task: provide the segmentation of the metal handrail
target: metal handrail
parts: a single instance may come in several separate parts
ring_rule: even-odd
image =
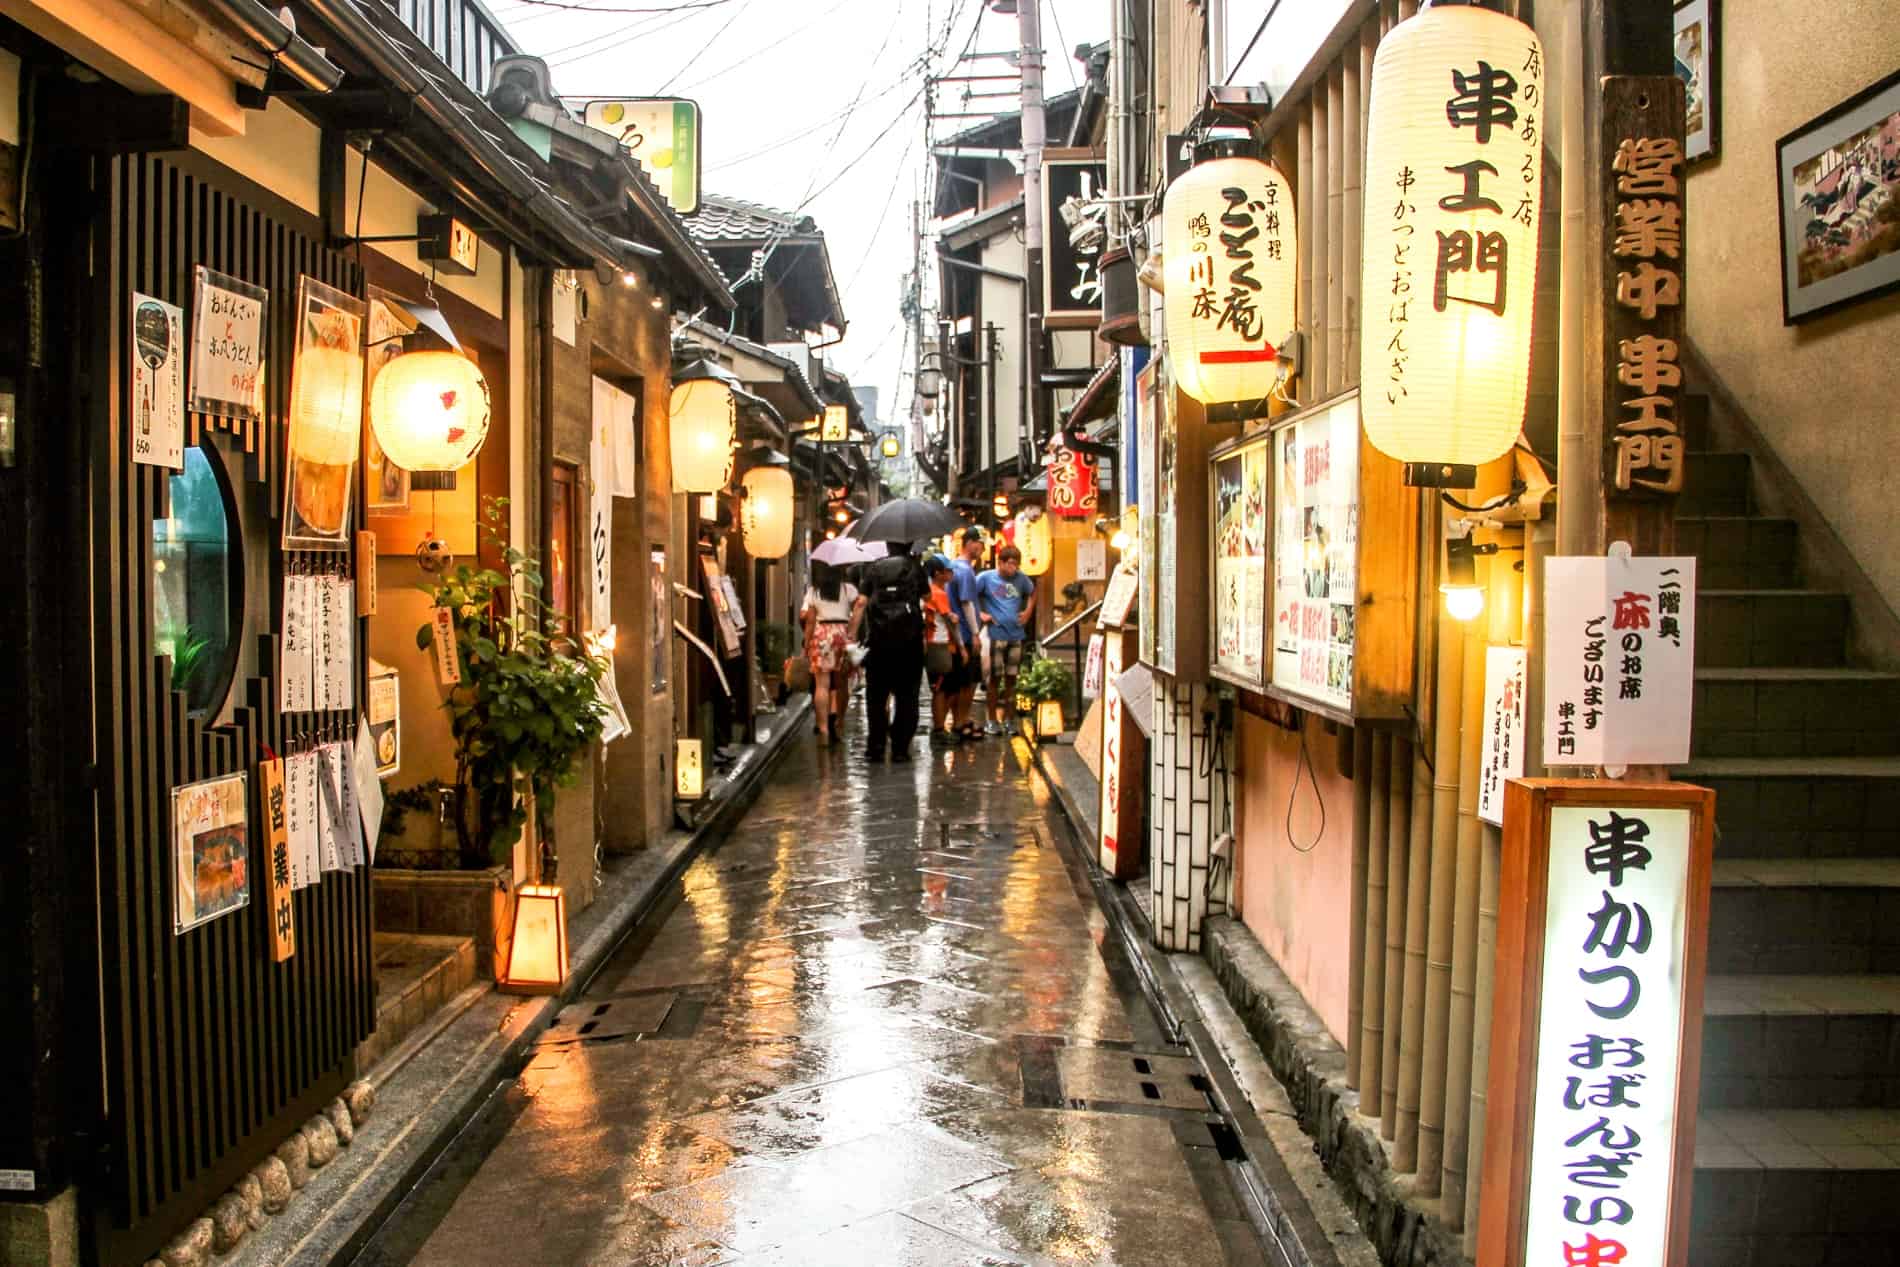
[[[1052,631],[1039,641],[1046,643],[1053,643],[1060,635],[1098,611],[1102,605],[1102,601],[1098,600],[1071,619]]]

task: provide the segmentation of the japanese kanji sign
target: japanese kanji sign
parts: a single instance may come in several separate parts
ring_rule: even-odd
[[[280,963],[295,953],[295,932],[288,830],[288,805],[283,760],[274,758],[259,765],[259,779],[265,818],[265,883],[273,960]]]
[[[1479,795],[1478,816],[1482,821],[1501,826],[1506,782],[1523,774],[1526,718],[1526,653],[1524,647],[1490,646],[1486,648],[1484,696],[1479,773]]]
[[[1553,557],[1545,563],[1545,616],[1544,761],[1551,765],[1676,765],[1689,760],[1692,705],[1695,621],[1695,559],[1691,557],[1634,557],[1625,553],[1599,557]]]
[[[191,409],[228,418],[253,419],[260,417],[267,291],[197,264],[194,271],[193,332],[190,371]]]
[[[1685,1257],[1707,924],[1714,792],[1681,784],[1622,784],[1605,781],[1518,780],[1508,787],[1500,908],[1499,961],[1478,1261],[1481,1267],[1536,1263],[1583,1267],[1665,1267]]]
[[[1097,481],[1094,460],[1066,446],[1057,445],[1051,450],[1045,463],[1048,508],[1054,515],[1070,518],[1087,518],[1096,515],[1098,504]]]
[[[1046,318],[1100,320],[1102,282],[1098,265],[1106,240],[1107,204],[1099,200],[1105,192],[1105,162],[1087,157],[1046,157],[1043,167],[1044,227],[1043,274]]]
[[[1672,76],[1611,76],[1603,79],[1603,144],[1608,163],[1602,197],[1608,256],[1604,263],[1605,303],[1605,492],[1611,498],[1651,498],[1678,494],[1684,485],[1686,441],[1681,429],[1684,238],[1684,99],[1681,81]]]

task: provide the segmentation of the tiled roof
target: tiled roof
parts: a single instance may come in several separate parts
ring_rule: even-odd
[[[699,212],[687,221],[691,233],[700,242],[710,245],[761,243],[775,236],[805,237],[818,235],[816,224],[809,216],[800,216],[746,200],[709,194],[703,196]]]

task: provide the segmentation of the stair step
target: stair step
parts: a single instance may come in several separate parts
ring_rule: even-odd
[[[1900,756],[1815,758],[1697,758],[1678,770],[1676,777],[1717,791],[1718,851],[1723,858],[1863,858],[1900,857]]]
[[[1900,1263],[1900,1203],[1892,1199],[1900,1173],[1900,1109],[1798,1110],[1715,1110],[1703,1111],[1697,1120],[1690,1267],[1834,1267],[1838,1264],[1875,1265]]]
[[[1826,667],[1844,664],[1849,601],[1844,593],[1803,589],[1737,589],[1703,588],[1698,580],[1696,648],[1698,666]]]
[[[1819,1108],[1900,1107],[1900,979],[1900,975],[1854,974],[1710,974],[1705,981],[1701,1104],[1705,1108]]]
[[[1792,518],[1710,513],[1678,516],[1675,521],[1676,552],[1697,557],[1697,582],[1700,590],[1725,590],[1798,589],[1797,526]]]
[[[365,1071],[430,1019],[432,1015],[476,981],[477,970],[474,940],[464,935],[378,932],[373,936],[376,963],[377,1027],[357,1048],[357,1069]]]
[[[1714,864],[1707,969],[1713,973],[1798,973],[1853,974],[1900,972],[1900,859],[1733,859],[1719,858]]]
[[[1853,668],[1790,669],[1742,667],[1697,669],[1694,690],[1694,751],[1698,757],[1831,757],[1900,755],[1900,674]]]
[[[1746,515],[1752,507],[1751,488],[1752,457],[1744,452],[1704,452],[1689,454],[1685,486],[1678,498],[1676,509],[1677,517],[1699,515]]]

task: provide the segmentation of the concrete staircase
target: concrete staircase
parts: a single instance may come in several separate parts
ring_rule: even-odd
[[[1849,663],[1849,596],[1802,583],[1797,522],[1758,514],[1748,453],[1709,451],[1708,399],[1691,397],[1689,482],[1677,511],[1678,548],[1698,557],[1697,662],[1693,760],[1678,777],[1716,789],[1718,804],[1690,1267],[1870,1267],[1900,1263],[1900,676]]]

